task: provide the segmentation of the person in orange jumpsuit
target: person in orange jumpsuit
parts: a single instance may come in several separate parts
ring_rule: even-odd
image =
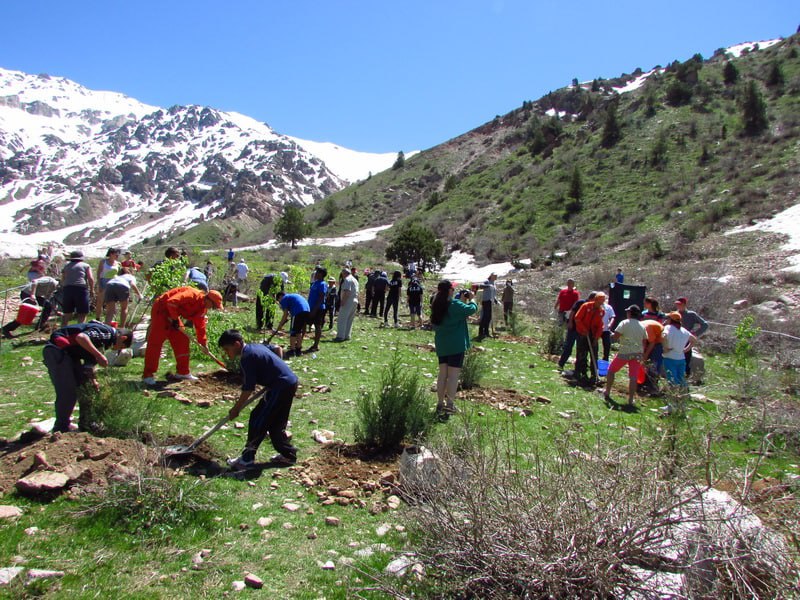
[[[185,331],[182,319],[191,321],[195,329],[197,340],[208,354],[206,327],[206,311],[211,308],[222,309],[222,296],[217,290],[206,292],[190,287],[180,287],[168,291],[157,297],[152,306],[150,329],[148,334],[144,369],[142,380],[146,385],[154,385],[156,381],[154,376],[158,368],[160,353],[165,340],[169,341],[175,355],[177,366],[177,378],[192,381],[198,379],[190,371],[189,357],[190,353],[190,337]]]

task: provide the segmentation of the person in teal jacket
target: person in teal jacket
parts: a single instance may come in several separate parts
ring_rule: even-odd
[[[455,290],[453,284],[445,279],[438,284],[431,310],[431,321],[435,334],[435,347],[439,365],[437,384],[437,413],[443,421],[456,412],[454,402],[466,351],[470,346],[470,338],[467,322],[468,317],[476,313],[478,308],[469,290],[462,291],[461,299],[454,298]]]

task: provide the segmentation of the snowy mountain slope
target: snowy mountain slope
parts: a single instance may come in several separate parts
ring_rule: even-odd
[[[330,144],[294,140],[245,115],[196,106],[160,109],[113,92],[94,92],[66,79],[32,75],[0,69],[0,252],[30,253],[37,244],[54,241],[96,250],[114,244],[127,245],[211,219],[247,215],[264,224],[274,218],[286,202],[306,204],[318,201],[351,181],[390,167],[396,156],[359,153]]]

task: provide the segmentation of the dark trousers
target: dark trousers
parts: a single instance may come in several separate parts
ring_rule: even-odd
[[[243,460],[250,461],[254,460],[257,451],[266,436],[269,435],[273,446],[276,451],[287,458],[296,459],[297,449],[290,443],[285,431],[297,385],[286,388],[275,390],[269,390],[252,411],[249,418],[248,439],[242,455]]]
[[[508,326],[508,318],[512,315],[513,311],[513,302],[503,302],[503,311],[504,323]]]
[[[598,345],[596,339],[591,339],[586,336],[578,335],[577,340],[575,378],[580,383],[590,384],[594,385],[597,381],[596,364],[595,359],[597,355]],[[587,376],[587,365],[589,368],[589,373]]]
[[[332,303],[327,307],[326,311],[328,316],[329,325],[328,329],[332,329],[333,325],[334,318],[337,311],[336,310],[336,306]]]
[[[489,336],[490,330],[490,325],[492,317],[492,301],[484,301],[482,303],[481,316],[479,324],[479,336],[484,337]]]
[[[78,398],[79,388],[86,380],[82,365],[63,350],[52,344],[48,343],[43,347],[43,361],[46,366],[56,394],[55,403],[55,411],[56,419],[53,431],[68,432],[72,413]],[[82,410],[81,419],[85,419],[89,415],[84,415]]]
[[[565,339],[561,356],[558,363],[559,367],[563,368],[567,362],[571,355],[578,335],[574,329],[567,329]]]
[[[398,323],[398,314],[399,296],[389,296],[387,300],[386,306],[383,315],[384,322],[388,322],[388,316],[390,309],[393,309],[393,317],[395,325]]]
[[[691,373],[691,365],[692,353],[692,349],[690,349],[684,353],[685,360],[686,364],[685,375],[687,379]]]
[[[609,361],[611,346],[611,331],[603,331],[601,339],[602,340],[603,354],[603,360]]]
[[[35,328],[41,330],[47,322],[53,310],[51,302],[43,297],[37,295],[36,300],[37,304],[42,308]],[[2,331],[5,333],[11,333],[22,325],[15,319],[3,326]],[[21,300],[24,301],[32,297],[29,293],[23,292],[20,295]]]
[[[262,295],[257,293],[256,302],[256,325],[257,329],[269,328],[271,329],[273,325],[274,313],[274,306],[269,306],[264,302],[262,302]]]
[[[363,312],[364,316],[368,314],[373,304],[374,294],[373,290],[369,287],[365,292],[365,302]]]
[[[373,292],[371,315],[372,317],[376,317],[384,313],[385,305],[385,291],[383,292]]]

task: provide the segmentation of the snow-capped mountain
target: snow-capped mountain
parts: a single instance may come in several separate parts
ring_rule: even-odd
[[[177,106],[167,109],[146,105],[122,94],[89,90],[67,79],[0,69],[0,251],[11,254],[30,253],[36,245],[52,241],[99,250],[111,245],[126,245],[210,219],[246,215],[262,223],[272,220],[286,203],[310,204],[356,180],[390,167],[397,155],[360,153],[328,143],[310,142],[277,134],[267,125],[241,114],[197,106]]]

